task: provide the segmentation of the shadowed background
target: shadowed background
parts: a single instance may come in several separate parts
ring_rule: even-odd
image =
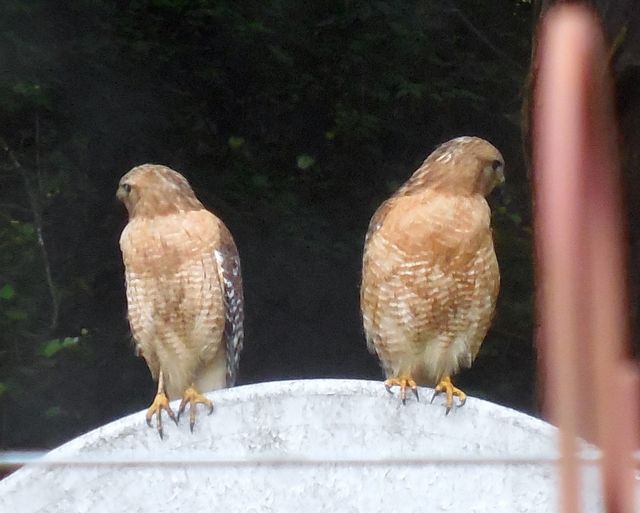
[[[132,166],[151,161],[168,165],[188,176],[199,198],[226,222],[234,235],[242,258],[246,303],[246,335],[239,384],[281,379],[315,377],[382,378],[378,363],[366,350],[359,313],[358,292],[363,237],[371,214],[440,142],[463,134],[488,138],[505,156],[508,193],[506,202],[493,201],[496,245],[503,281],[496,319],[474,366],[456,381],[466,392],[526,411],[535,411],[529,194],[520,133],[520,107],[528,69],[533,6],[526,0],[462,1],[255,1],[159,0],[137,1],[75,0],[67,2],[6,0],[0,7],[0,143],[7,148],[0,156],[0,447],[51,446],[120,416],[147,407],[155,390],[144,361],[135,357],[126,322],[123,271],[117,240],[126,220],[125,209],[114,200],[117,181]]]

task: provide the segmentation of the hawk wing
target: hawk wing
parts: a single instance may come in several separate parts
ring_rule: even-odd
[[[375,212],[370,221],[368,227],[365,237],[365,254],[366,252],[366,245],[374,234],[375,234],[382,225],[387,214],[392,207],[394,203],[395,198],[392,197],[381,204]]]
[[[221,222],[220,239],[220,247],[214,251],[223,295],[223,301],[225,312],[225,324],[223,334],[226,352],[226,363],[227,387],[235,386],[238,371],[240,354],[243,346],[244,332],[243,324],[244,320],[244,303],[241,271],[239,255],[234,241],[228,229]]]
[[[379,297],[367,293],[368,275],[371,265],[370,242],[382,226],[383,222],[394,203],[394,198],[392,197],[381,204],[372,217],[369,224],[365,237],[362,268],[363,272],[360,294],[361,308],[365,330],[365,335],[367,342],[367,348],[372,354],[376,354],[375,346],[371,331],[368,327],[367,316],[366,312],[370,306],[370,311],[376,311],[378,307],[378,303]],[[374,304],[369,305],[365,305],[365,296],[367,296],[367,300]]]

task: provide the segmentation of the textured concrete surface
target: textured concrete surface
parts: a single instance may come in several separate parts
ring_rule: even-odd
[[[461,459],[555,457],[555,429],[544,422],[515,411],[470,397],[465,406],[445,416],[441,398],[430,404],[431,390],[421,389],[421,403],[412,396],[405,405],[385,391],[381,382],[346,380],[309,380],[266,383],[210,393],[216,407],[212,416],[199,415],[193,435],[184,417],[178,427],[166,420],[164,441],[145,424],[143,411],[130,415],[86,434],[49,453],[50,460],[106,459],[121,463],[80,466],[27,466],[0,482],[0,512],[94,513],[109,512],[282,512],[427,512],[500,513],[552,512],[557,510],[556,475],[553,465],[442,463],[441,458]],[[585,512],[602,511],[593,468],[585,472]],[[131,464],[131,460],[172,460],[172,464]],[[414,463],[422,457],[432,463]]]

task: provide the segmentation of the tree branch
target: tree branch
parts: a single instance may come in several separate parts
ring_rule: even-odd
[[[0,209],[12,210],[17,211],[24,213],[31,213],[30,209],[18,204],[12,203],[0,203]]]
[[[476,36],[481,43],[490,50],[498,57],[514,66],[524,72],[525,67],[493,44],[484,33],[479,30],[465,14],[462,10],[449,1],[446,1],[449,7],[448,9],[451,13],[455,14],[467,29]]]
[[[53,280],[48,252],[43,235],[43,227],[42,216],[37,194],[32,187],[27,173],[25,169],[18,160],[4,138],[0,137],[0,147],[6,154],[13,167],[20,175],[24,183],[29,202],[37,237],[37,242],[41,255],[43,263],[45,276],[49,292],[51,303],[51,314],[49,330],[54,331],[57,326],[59,317],[59,301],[56,287]]]

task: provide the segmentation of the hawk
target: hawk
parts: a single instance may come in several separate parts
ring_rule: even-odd
[[[189,403],[190,409],[190,427],[193,432],[197,404],[204,404],[212,413],[213,403],[200,392],[233,386],[237,375],[240,353],[243,343],[243,292],[239,255],[231,234],[222,221],[206,209],[196,197],[187,180],[180,173],[161,165],[146,164],[134,168],[123,176],[118,185],[117,196],[127,208],[129,220],[120,237],[120,243],[125,269],[128,318],[137,351],[145,360],[158,387],[156,396],[146,414],[146,421],[151,426],[152,415],[157,414],[157,429],[162,439],[162,409],[176,422]],[[169,405],[169,398],[182,397],[177,419]]]
[[[470,367],[490,326],[498,295],[500,278],[490,224],[490,209],[485,197],[499,184],[504,182],[504,161],[499,151],[487,141],[476,137],[459,137],[440,145],[396,192],[378,208],[371,220],[365,240],[360,298],[364,328],[369,350],[377,355],[385,371],[387,391],[397,385],[404,404],[408,387],[418,396],[417,384],[435,384],[434,396],[446,392],[446,414],[452,408],[455,395],[462,406],[467,396],[452,384],[451,377],[462,367]]]

